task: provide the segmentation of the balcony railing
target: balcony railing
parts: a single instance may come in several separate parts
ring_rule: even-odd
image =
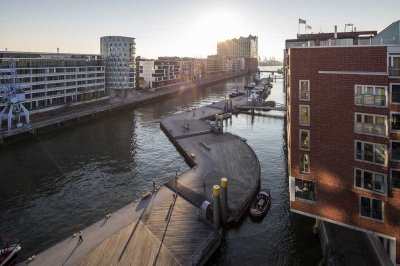
[[[355,96],[356,102],[357,105],[361,105],[378,106],[386,106],[386,96],[384,95],[373,95],[359,94]]]
[[[386,151],[383,153],[381,153],[377,151],[374,152],[369,150],[356,150],[356,158],[359,160],[361,160],[369,162],[378,164],[385,165],[386,159]]]
[[[356,131],[357,133],[368,134],[372,134],[381,136],[385,136],[386,134],[385,125],[383,124],[375,124],[358,122],[356,124]]]

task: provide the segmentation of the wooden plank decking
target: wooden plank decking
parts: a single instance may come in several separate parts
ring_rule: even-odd
[[[211,202],[212,186],[220,183],[221,177],[228,176],[228,198],[229,220],[239,220],[259,186],[260,178],[260,167],[257,157],[249,145],[238,137],[231,134],[215,134],[208,132],[209,126],[204,120],[223,112],[223,103],[219,102],[210,107],[202,107],[193,111],[181,113],[161,120],[161,126],[183,155],[196,166],[178,177],[178,197],[173,197],[175,190],[175,181],[173,180],[156,192],[150,198],[120,210],[108,220],[94,224],[83,231],[84,240],[79,246],[75,239],[69,238],[38,255],[31,265],[196,265],[204,262],[220,244],[221,238],[220,234],[210,222],[199,218],[198,212],[200,204],[206,199]],[[189,121],[190,125],[188,129],[183,126]]]
[[[119,231],[103,242],[83,260],[80,265],[85,266],[110,265],[153,265],[157,255],[160,246],[160,242],[142,222],[137,222],[139,223],[131,239],[130,238],[136,222]],[[156,265],[180,265],[173,255],[168,250],[165,246],[161,246]],[[128,245],[123,253],[122,252],[128,242]]]

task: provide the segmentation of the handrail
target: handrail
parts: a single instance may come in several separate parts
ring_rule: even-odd
[[[207,237],[198,247],[194,252],[188,259],[185,263],[185,265],[197,265],[200,260],[203,256],[206,250],[205,251],[205,247],[209,246],[210,242],[218,238],[216,237],[220,235],[215,231],[212,231]]]

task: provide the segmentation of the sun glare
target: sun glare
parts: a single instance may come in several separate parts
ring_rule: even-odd
[[[201,51],[210,51],[210,53],[216,53],[216,43],[228,39],[239,37],[237,33],[241,34],[240,33],[244,27],[243,22],[240,15],[233,11],[224,9],[214,9],[216,10],[209,11],[200,15],[193,20],[192,29],[189,39],[190,44],[192,48]]]

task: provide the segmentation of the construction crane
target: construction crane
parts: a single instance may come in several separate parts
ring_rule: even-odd
[[[16,127],[19,128],[25,125],[25,127],[29,127],[29,112],[23,104],[25,101],[25,94],[23,88],[22,88],[16,73],[16,69],[14,61],[11,58],[8,62],[8,68],[0,68],[0,103],[5,103],[0,112],[0,129],[2,128],[3,120],[6,120],[8,133],[11,132],[11,129]],[[22,118],[26,118],[24,122]]]

